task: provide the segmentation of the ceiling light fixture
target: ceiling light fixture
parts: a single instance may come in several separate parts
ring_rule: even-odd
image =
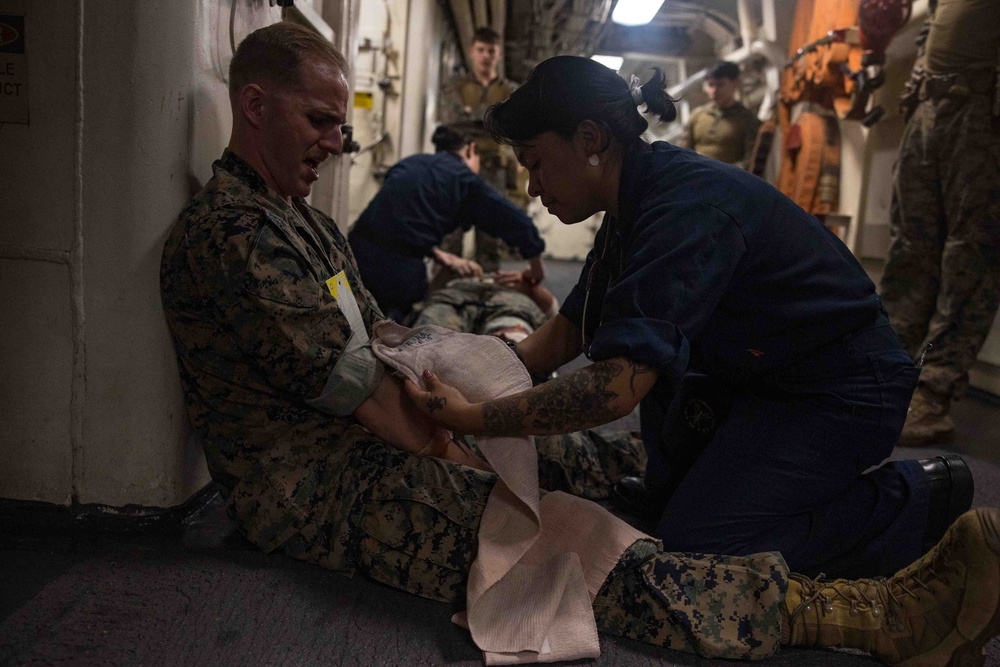
[[[617,72],[619,71],[623,64],[624,58],[620,56],[608,55],[594,55],[590,57],[597,62]]]
[[[648,24],[653,18],[663,4],[664,0],[619,0],[612,14],[612,22],[627,26],[635,26]]]

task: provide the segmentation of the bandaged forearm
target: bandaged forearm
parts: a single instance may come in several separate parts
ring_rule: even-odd
[[[310,406],[335,416],[344,417],[353,414],[360,404],[370,397],[381,381],[384,373],[384,366],[372,353],[370,341],[365,337],[354,333],[334,366],[320,395],[306,401]]]

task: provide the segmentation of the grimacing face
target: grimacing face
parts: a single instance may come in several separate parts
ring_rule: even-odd
[[[300,67],[298,83],[287,86],[268,86],[262,107],[259,147],[265,180],[282,197],[304,197],[309,194],[313,183],[319,178],[318,167],[330,155],[339,155],[343,148],[342,126],[346,123],[348,87],[344,74],[333,64],[317,60],[303,62]]]

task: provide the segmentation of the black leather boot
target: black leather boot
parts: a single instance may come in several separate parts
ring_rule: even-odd
[[[924,553],[934,546],[941,538],[954,521],[971,507],[974,490],[974,482],[971,472],[963,459],[956,455],[945,455],[919,461],[930,483],[929,514],[923,540]]]

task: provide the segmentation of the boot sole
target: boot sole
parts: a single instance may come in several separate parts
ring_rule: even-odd
[[[948,667],[981,667],[985,661],[985,646],[1000,633],[1000,602],[996,598],[1000,596],[1000,592],[994,589],[994,605],[996,606],[993,617],[976,637],[957,648],[948,663]],[[979,517],[985,539],[992,551],[1000,558],[1000,526],[994,513],[979,513]]]
[[[955,629],[932,651],[898,663],[900,667],[983,667],[985,660],[985,646],[995,637],[1000,634],[1000,590],[996,587],[977,585],[967,590],[979,592],[970,606],[977,608],[992,606],[994,612],[992,617],[974,639],[966,638]],[[995,569],[1000,570],[1000,514],[993,512],[977,512],[985,542],[996,557]]]

